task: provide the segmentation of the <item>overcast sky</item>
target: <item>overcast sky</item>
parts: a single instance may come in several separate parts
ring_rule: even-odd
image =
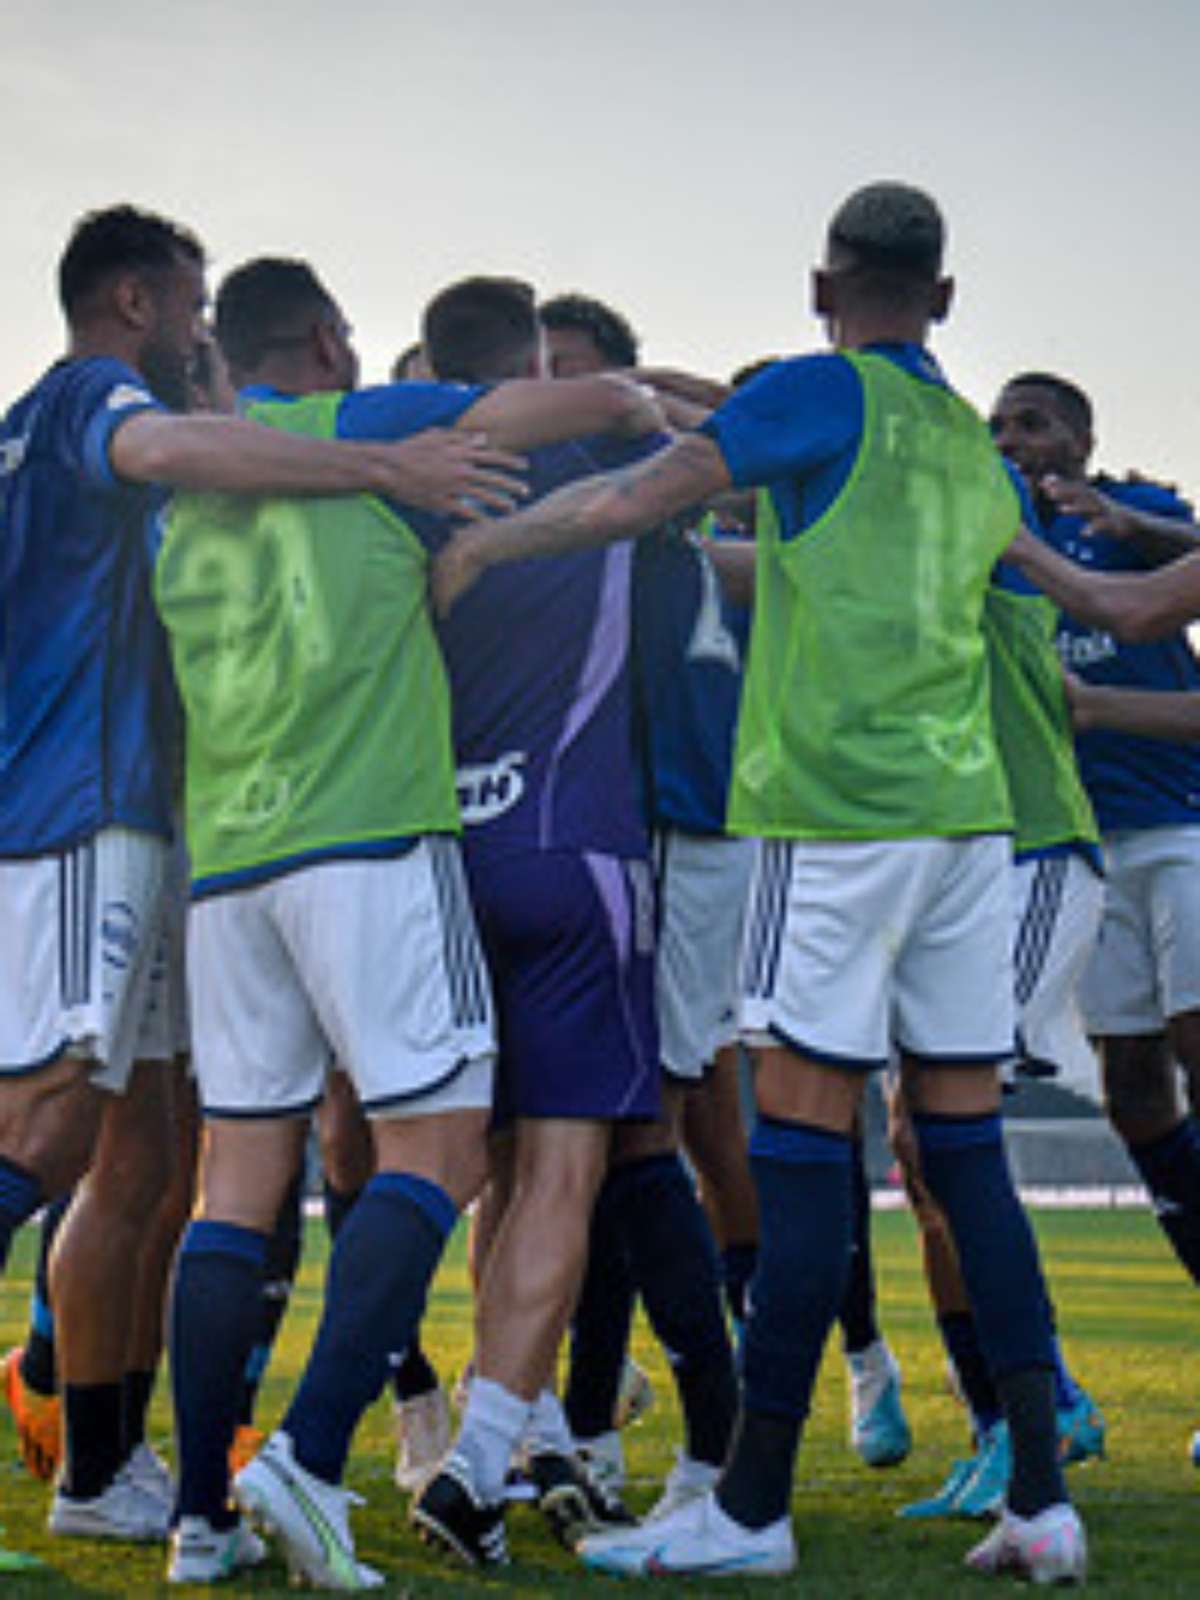
[[[0,0],[0,143],[4,205],[0,379],[7,397],[21,391],[62,347],[51,273],[69,227],[82,210],[125,198],[170,213],[199,230],[212,254],[215,277],[255,253],[308,255],[353,320],[370,381],[414,335],[421,304],[449,280],[479,270],[526,276],[544,294],[582,288],[624,309],[642,334],[646,359],[722,374],[754,356],[816,347],[822,334],[807,312],[807,275],[829,213],[848,190],[877,177],[904,177],[934,191],[948,214],[959,305],[936,345],[959,389],[985,408],[1006,373],[1046,366],[1080,380],[1098,405],[1101,463],[1117,472],[1133,465],[1200,493],[1200,109],[1200,5],[1193,0],[843,0],[836,6],[792,0],[467,0],[435,5],[399,0],[208,0],[196,5],[144,0]]]

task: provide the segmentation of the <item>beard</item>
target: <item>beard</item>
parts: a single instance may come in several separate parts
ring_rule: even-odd
[[[139,361],[139,369],[153,395],[163,405],[176,412],[186,412],[189,403],[191,362],[190,355],[155,337],[143,347]]]

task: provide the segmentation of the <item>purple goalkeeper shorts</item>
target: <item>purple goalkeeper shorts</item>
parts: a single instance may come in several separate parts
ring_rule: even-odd
[[[660,1073],[655,1004],[653,887],[648,863],[595,854],[542,851],[504,857],[471,852],[465,851],[470,891],[493,985],[499,1047],[496,1081],[495,1122],[501,1126],[516,1118],[653,1119],[660,1110]]]

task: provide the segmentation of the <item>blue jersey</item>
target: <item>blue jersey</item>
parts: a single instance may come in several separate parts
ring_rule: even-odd
[[[749,612],[727,600],[713,565],[698,543],[671,531],[640,539],[634,562],[634,655],[639,739],[646,775],[647,802],[652,823],[700,834],[721,834],[724,830]]]
[[[441,635],[450,681],[459,790],[468,854],[493,856],[552,850],[599,853],[630,859],[646,854],[647,845],[633,752],[629,660],[631,547],[627,542],[600,549],[514,562],[488,570],[442,622]],[[533,499],[597,469],[597,458],[578,444],[540,448],[530,456],[530,488]]]
[[[169,836],[171,829],[171,768],[177,733],[177,713],[166,643],[151,600],[150,577],[162,494],[118,481],[109,462],[109,445],[115,429],[136,412],[158,408],[139,375],[119,360],[101,357],[57,363],[0,421],[0,821],[0,856],[27,856],[58,850],[111,824]]]
[[[1098,729],[1077,739],[1080,772],[1095,809],[1101,832],[1200,823],[1200,746],[1156,740]],[[1057,639],[1064,664],[1086,681],[1111,686],[1156,690],[1200,690],[1200,668],[1183,632],[1149,643],[1130,644],[1063,614]],[[1149,567],[1131,541],[1086,534],[1080,517],[1053,514],[1041,529],[1048,542],[1068,558],[1099,572],[1139,572]],[[1094,480],[1096,487],[1116,501],[1161,516],[1188,521],[1191,509],[1170,491],[1154,484],[1114,481],[1102,477]]]
[[[862,435],[864,404],[862,381],[853,365],[836,351],[778,361],[735,392],[697,431],[710,436],[721,451],[734,485],[745,488],[769,488],[783,539],[793,538],[821,518],[842,491],[854,465]],[[923,347],[908,343],[880,343],[866,347],[869,352],[883,355],[918,379],[944,386],[946,382],[934,358]]]

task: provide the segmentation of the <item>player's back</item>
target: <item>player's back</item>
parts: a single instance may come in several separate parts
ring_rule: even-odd
[[[4,707],[0,731],[0,854],[29,854],[57,848],[112,822],[164,833],[169,831],[169,797],[164,754],[176,725],[165,642],[148,598],[156,493],[115,480],[106,451],[114,426],[131,412],[154,405],[136,373],[117,360],[98,359],[59,362],[7,412],[0,425],[0,634]]]
[[[594,850],[621,856],[642,854],[646,844],[633,767],[629,668],[631,546],[623,544],[491,568],[442,623],[441,636],[449,673],[460,802],[470,848],[508,853],[547,849]],[[597,469],[584,447],[573,444],[544,447],[530,456],[530,489],[534,499]]]

